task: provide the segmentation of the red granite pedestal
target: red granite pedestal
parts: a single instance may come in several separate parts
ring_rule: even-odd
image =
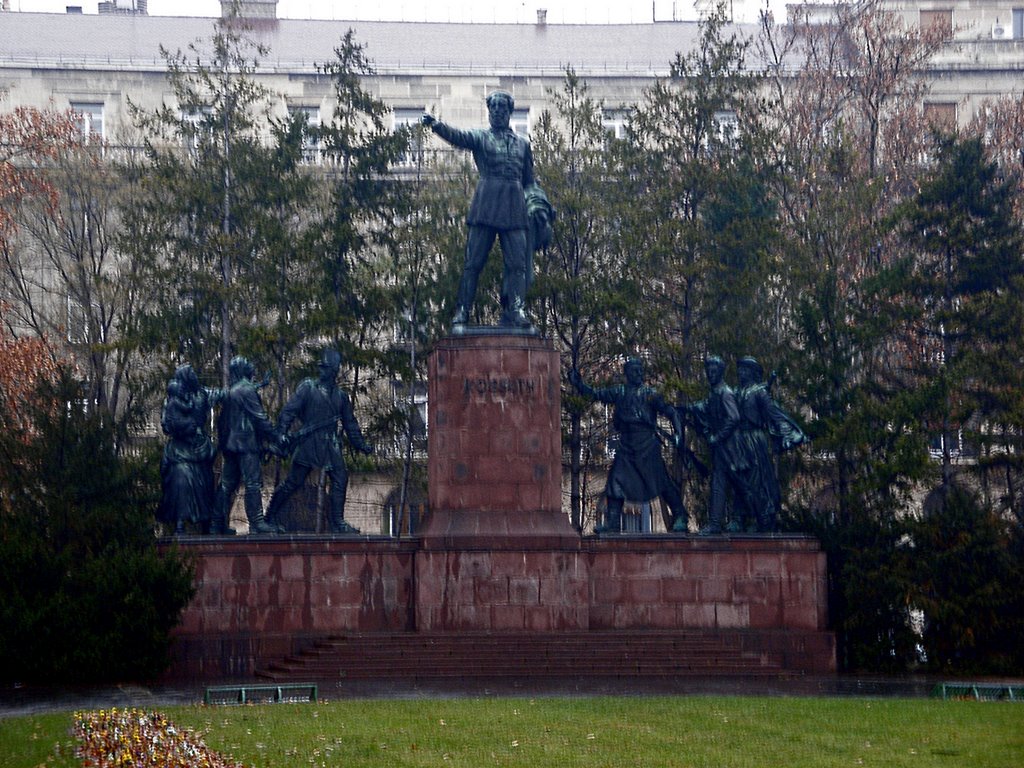
[[[416,560],[416,626],[418,631],[546,631],[588,628],[588,566],[581,552],[581,541],[561,510],[561,450],[559,357],[552,344],[535,336],[508,334],[454,336],[440,341],[429,359],[428,420],[429,489],[430,517],[422,533]]]

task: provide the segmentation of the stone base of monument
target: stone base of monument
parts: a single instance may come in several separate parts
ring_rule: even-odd
[[[741,537],[624,536],[581,539],[574,551],[524,545],[517,549],[424,549],[420,540],[377,537],[329,537],[307,534],[275,537],[209,537],[173,542],[195,559],[197,593],[175,630],[169,681],[213,680],[247,676],[287,659],[306,659],[291,679],[320,674],[338,679],[373,673],[344,656],[342,639],[399,648],[403,666],[394,676],[432,676],[430,652],[450,651],[449,665],[483,663],[454,640],[463,636],[520,638],[535,633],[539,641],[558,646],[558,636],[579,644],[586,635],[588,657],[605,658],[636,633],[675,637],[680,643],[698,637],[713,645],[728,641],[735,653],[762,659],[764,670],[795,674],[825,674],[835,671],[834,635],[827,630],[825,556],[816,540],[805,536]],[[731,668],[733,658],[719,656],[722,662],[704,661],[701,674],[721,674]],[[654,658],[644,658],[649,673],[679,674],[676,663],[654,668]],[[629,674],[632,668],[610,665],[607,674]],[[389,678],[388,667],[373,667],[381,679]],[[526,663],[516,673],[534,674]]]
[[[580,551],[580,538],[561,509],[561,448],[559,356],[550,343],[535,336],[490,334],[451,337],[440,341],[429,359],[428,396],[429,518],[420,536],[421,548],[416,559],[416,626],[418,631],[543,631],[581,629],[588,627],[587,569]]]

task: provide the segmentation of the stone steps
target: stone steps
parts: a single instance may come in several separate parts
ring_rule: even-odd
[[[608,632],[525,633],[470,633],[462,634],[378,633],[356,634],[326,638],[298,654],[270,662],[256,671],[260,678],[277,681],[301,679],[414,679],[605,676],[777,676],[785,673],[780,662],[766,653],[742,653],[737,636],[714,632],[687,631]]]

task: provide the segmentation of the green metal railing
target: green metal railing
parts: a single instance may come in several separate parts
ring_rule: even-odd
[[[932,697],[945,699],[965,699],[981,701],[1011,701],[1024,702],[1024,683],[957,682],[944,682],[936,684],[932,691]]]
[[[205,688],[204,703],[221,705],[230,704],[300,702],[317,702],[318,688],[316,684],[305,683],[274,685],[236,685],[216,686]]]

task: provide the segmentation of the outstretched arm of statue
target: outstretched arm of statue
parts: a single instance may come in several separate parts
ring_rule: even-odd
[[[278,419],[278,429],[283,434],[287,434],[292,424],[299,418],[304,406],[305,399],[311,386],[308,380],[304,380],[288,400],[280,412]]]
[[[774,400],[768,397],[766,407],[769,433],[772,437],[778,451],[787,451],[804,444],[809,443],[810,439],[793,418],[786,413]]]
[[[343,430],[351,446],[355,449],[367,455],[371,455],[375,452],[373,446],[367,442],[362,434],[350,400],[346,394],[341,393],[339,415]]]
[[[469,130],[462,130],[452,127],[428,114],[424,114],[420,121],[434,133],[449,144],[463,149],[474,150],[480,148],[481,142],[478,132]]]
[[[679,410],[675,408],[671,408],[671,413],[670,418],[673,428],[674,445],[678,448],[683,440],[684,430],[683,422]]]
[[[586,383],[577,369],[573,368],[568,372],[568,381],[580,394],[591,399],[595,397],[595,390]]]

